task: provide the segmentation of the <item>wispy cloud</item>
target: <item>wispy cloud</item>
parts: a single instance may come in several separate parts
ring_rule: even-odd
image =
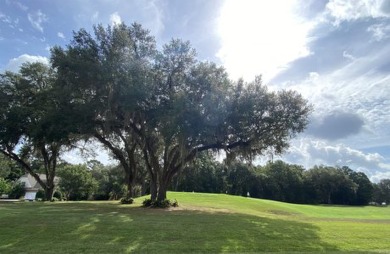
[[[379,24],[372,25],[368,27],[367,32],[371,33],[373,38],[373,40],[378,42],[384,40],[388,38],[390,38],[390,25],[386,25],[386,24],[381,23]]]
[[[43,23],[48,21],[46,14],[45,14],[39,10],[33,13],[29,13],[28,15],[28,19],[32,26],[36,29],[43,33],[43,27],[42,25]]]
[[[65,39],[65,35],[61,32],[58,32],[57,35],[59,38],[64,39]]]
[[[143,10],[144,14],[143,15],[143,19],[147,20],[146,23],[146,27],[149,27],[152,31],[153,33],[158,35],[162,33],[163,33],[164,29],[165,29],[164,20],[164,16],[165,14],[162,7],[162,1],[154,0],[151,1],[139,2],[140,6]]]
[[[8,15],[6,15],[0,12],[0,21],[4,23],[9,27],[13,29],[14,29],[18,28],[19,22],[19,18],[12,19],[12,17]]]
[[[355,60],[356,58],[352,55],[347,52],[348,51],[343,51],[343,57],[348,59],[351,60]]]
[[[0,12],[0,20],[4,23],[11,24],[12,22],[12,21],[11,17]]]
[[[91,20],[93,22],[94,22],[98,21],[99,17],[99,12],[97,11],[92,15]]]
[[[29,9],[27,6],[17,1],[14,1],[14,2],[21,10],[26,11]]]
[[[74,21],[77,25],[79,27],[89,28],[96,24],[100,23],[104,25],[108,24],[113,25],[117,24],[123,21],[129,24],[134,22],[138,22],[151,31],[153,35],[158,36],[164,31],[164,24],[163,19],[165,6],[171,4],[176,4],[173,2],[168,4],[166,1],[156,0],[138,1],[128,1],[116,0],[104,1],[86,0],[77,2],[77,4],[71,7],[74,11],[73,15]],[[90,7],[94,5],[94,9]]]

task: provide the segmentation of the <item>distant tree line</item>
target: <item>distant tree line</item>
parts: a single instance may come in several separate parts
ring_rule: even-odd
[[[383,179],[378,183],[372,183],[364,173],[354,171],[348,167],[315,166],[309,169],[293,164],[289,164],[282,161],[269,162],[263,166],[256,166],[241,162],[236,160],[230,163],[218,162],[211,153],[206,153],[199,156],[174,178],[168,190],[191,192],[219,193],[274,200],[292,203],[311,204],[367,205],[371,202],[378,204],[385,203],[390,203],[390,179]],[[58,169],[59,183],[54,194],[55,198],[65,200],[118,200],[127,194],[126,176],[120,165],[104,165],[98,161],[92,160],[84,164],[74,165],[63,162],[59,163]],[[24,174],[23,170],[12,161],[0,155],[0,195],[4,193],[10,193],[12,198],[18,198],[24,194],[23,187],[17,183],[17,179]],[[150,194],[149,181],[147,177],[138,177],[134,183],[134,196]],[[40,191],[37,196],[40,200],[45,198],[44,192]],[[139,170],[145,170],[142,166]]]
[[[289,164],[279,160],[274,162],[270,162],[263,166],[255,166],[236,161],[228,165],[214,160],[212,156],[206,154],[196,159],[194,163],[183,170],[175,179],[171,189],[176,191],[222,193],[244,196],[250,195],[250,197],[268,199],[292,203],[313,204],[368,205],[371,201],[380,204],[383,202],[390,203],[390,179],[384,179],[377,183],[372,183],[364,173],[354,171],[348,167],[315,166],[309,169],[306,169],[299,165]]]

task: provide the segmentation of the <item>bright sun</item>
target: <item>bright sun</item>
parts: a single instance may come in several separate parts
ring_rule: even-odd
[[[288,63],[298,58],[306,56],[310,54],[307,44],[309,42],[308,33],[312,26],[308,21],[300,19],[295,14],[297,4],[292,0],[279,0],[267,1],[245,0],[239,1],[231,0],[227,0],[224,4],[221,10],[218,22],[218,32],[221,39],[222,46],[217,55],[220,59],[233,79],[242,77],[247,80],[252,80],[255,75],[262,74],[265,82],[287,67]]]

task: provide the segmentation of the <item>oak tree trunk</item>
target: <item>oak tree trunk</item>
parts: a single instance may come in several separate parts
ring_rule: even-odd
[[[53,200],[54,190],[54,186],[47,186],[44,188],[45,194],[45,201],[51,201]]]
[[[156,201],[157,199],[157,183],[156,179],[151,178],[150,185],[150,189],[151,199],[152,201]]]
[[[167,197],[166,192],[167,194],[167,186],[168,188],[166,181],[161,181],[159,184],[157,199],[157,203],[158,202],[165,200]]]

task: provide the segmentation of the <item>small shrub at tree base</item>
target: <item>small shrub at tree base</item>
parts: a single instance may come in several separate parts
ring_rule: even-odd
[[[41,201],[45,199],[45,194],[44,190],[40,189],[36,194],[35,199]]]
[[[35,200],[40,201],[47,201],[45,195],[45,191],[42,189],[38,190],[38,191],[36,195]],[[53,195],[53,198],[50,200],[51,202],[56,201],[62,201],[63,197],[62,199],[62,193],[58,190],[56,190]]]
[[[175,198],[175,200],[171,202],[171,206],[174,207],[178,207],[179,205],[177,200]]]
[[[153,202],[152,201],[151,199],[146,199],[144,200],[142,205],[144,206],[142,207],[151,207]]]
[[[153,203],[152,207],[157,208],[167,208],[171,206],[170,201],[171,200],[165,199],[161,201],[157,201],[153,202]]]
[[[145,199],[143,202],[143,207],[161,208],[176,207],[178,207],[178,203],[177,200],[173,201],[168,200],[170,199],[165,199],[161,201],[153,201],[150,199]]]
[[[61,201],[63,199],[62,194],[59,190],[56,190],[53,195],[53,199],[56,201]]]
[[[134,201],[135,200],[130,197],[123,197],[120,202],[122,204],[132,204]]]

